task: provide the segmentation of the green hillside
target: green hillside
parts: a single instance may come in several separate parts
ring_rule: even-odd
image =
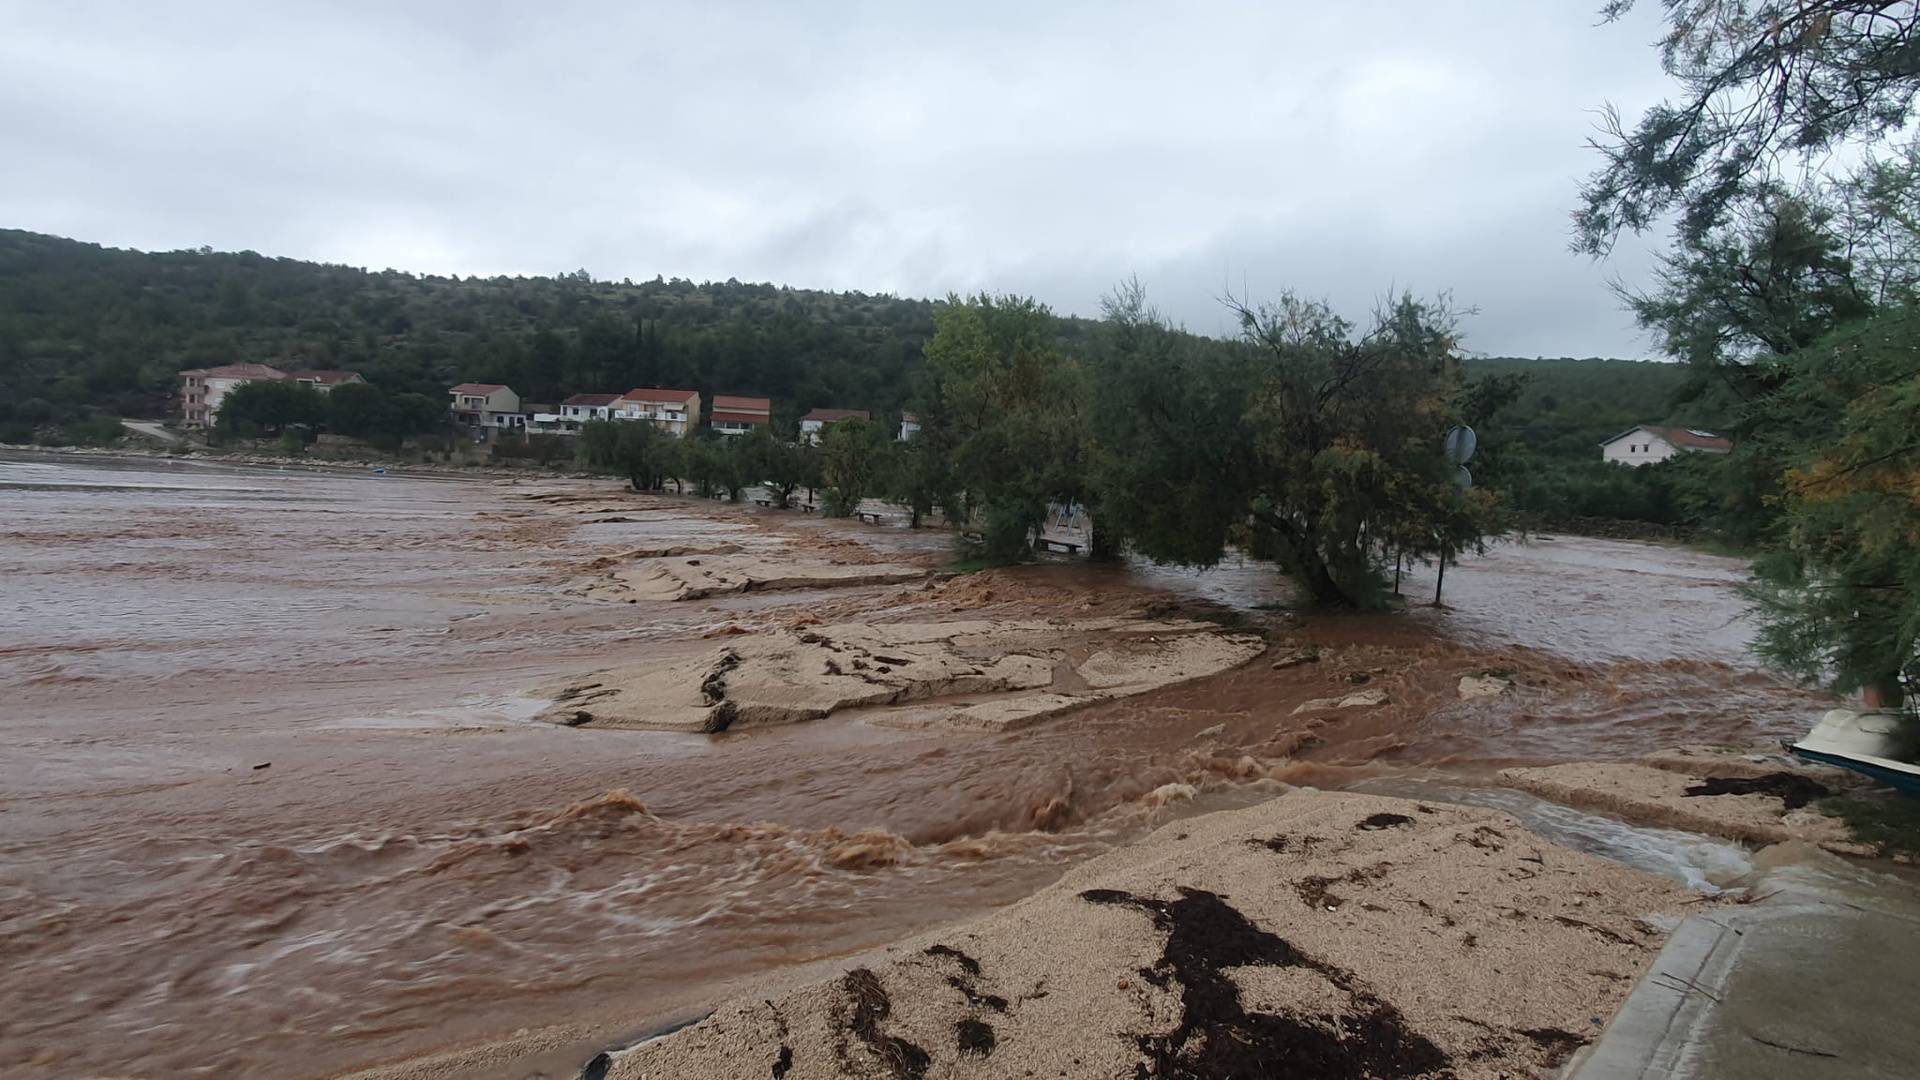
[[[85,406],[129,416],[162,416],[181,369],[252,360],[284,367],[352,368],[390,391],[440,395],[454,381],[510,382],[529,400],[546,401],[572,393],[658,384],[773,397],[787,411],[831,404],[886,409],[902,404],[931,328],[932,302],[881,295],[823,292],[733,281],[697,284],[679,279],[616,283],[593,281],[583,272],[552,277],[466,279],[364,270],[240,252],[130,252],[17,230],[0,231],[0,401],[60,414]]]
[[[1695,386],[1693,373],[1682,364],[1594,358],[1487,358],[1469,360],[1464,366],[1472,379],[1524,374],[1526,382],[1518,397],[1481,433],[1486,443],[1523,445],[1537,455],[1553,458],[1599,460],[1598,443],[1640,423],[1715,429],[1730,423],[1732,403],[1722,388]]]
[[[551,402],[572,393],[658,385],[771,396],[783,421],[817,405],[894,410],[910,400],[937,302],[873,294],[814,291],[771,284],[596,281],[583,272],[550,277],[472,278],[425,276],[209,250],[143,254],[17,230],[0,230],[0,422],[46,423],[92,411],[135,417],[165,416],[181,369],[246,361],[282,366],[353,369],[391,393],[416,392],[437,398],[455,381],[496,381],[511,384],[529,401]],[[1468,363],[1473,377],[1526,374],[1526,389],[1483,435],[1490,447],[1516,443],[1555,459],[1596,458],[1598,441],[1642,420],[1710,426],[1720,419],[1708,405],[1675,406],[1687,374],[1678,366],[1613,360],[1481,359]],[[1095,324],[1061,318],[1059,336],[1070,353]]]

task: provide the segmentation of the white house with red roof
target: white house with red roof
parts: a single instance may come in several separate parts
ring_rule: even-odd
[[[646,422],[674,436],[685,436],[698,424],[701,411],[701,394],[691,390],[656,388],[637,388],[618,396],[611,404],[608,418],[617,421]]]
[[[744,435],[757,428],[771,425],[771,401],[766,398],[716,394],[713,400],[710,424],[715,431],[728,435]]]
[[[903,442],[910,441],[921,432],[921,424],[916,414],[909,412],[902,412],[897,441]]]
[[[455,425],[488,432],[523,430],[527,422],[518,394],[503,384],[463,383],[450,388],[450,412]]]
[[[1642,424],[1600,443],[1604,460],[1636,467],[1661,462],[1683,453],[1727,454],[1731,452],[1733,444],[1730,440],[1708,431]]]
[[[559,415],[563,423],[572,423],[575,427],[590,421],[610,419],[612,410],[622,396],[618,394],[583,393],[573,395],[560,402]]]
[[[586,422],[609,420],[619,394],[574,394],[555,406],[522,402],[521,408],[527,415],[527,430],[531,433],[566,435],[577,434]]]
[[[868,410],[831,409],[817,408],[801,417],[799,423],[800,439],[813,445],[819,443],[825,427],[834,423],[851,419],[870,421],[872,416]]]

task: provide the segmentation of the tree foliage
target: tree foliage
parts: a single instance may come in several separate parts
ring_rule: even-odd
[[[844,517],[857,513],[863,500],[870,495],[878,493],[885,474],[887,449],[884,429],[866,420],[850,418],[826,425],[821,442],[821,470],[826,493],[823,511],[827,516]]]
[[[329,432],[349,437],[376,440],[395,440],[439,430],[447,425],[445,402],[414,393],[390,394],[373,384],[348,382],[336,386],[325,395],[325,424]]]
[[[1800,353],[1792,377],[1768,406],[1770,415],[1796,426],[1806,450],[1785,476],[1780,542],[1759,565],[1762,581],[1753,593],[1762,614],[1761,651],[1779,666],[1812,679],[1831,674],[1842,692],[1871,684],[1891,691],[1890,679],[1901,672],[1920,678],[1920,309],[1901,308],[1840,331]]]
[[[1129,284],[1109,299],[1110,340],[1093,422],[1101,505],[1128,542],[1151,558],[1193,565],[1211,565],[1251,523],[1256,537],[1317,604],[1371,607],[1385,603],[1383,567],[1396,549],[1418,558],[1472,548],[1492,522],[1493,500],[1485,491],[1456,489],[1455,468],[1441,453],[1441,436],[1462,417],[1468,390],[1456,353],[1452,314],[1445,304],[1398,297],[1381,310],[1364,333],[1322,304],[1289,294],[1270,306],[1233,305],[1243,330],[1241,342],[1203,342],[1176,334],[1148,308],[1138,287]]]
[[[222,400],[216,420],[217,431],[224,436],[255,437],[266,434],[279,434],[291,426],[317,428],[327,420],[327,398],[308,384],[284,381],[257,381],[243,384],[228,392]]]
[[[674,437],[662,434],[652,424],[611,421],[590,421],[583,426],[577,440],[579,458],[588,466],[625,475],[635,491],[659,490],[671,479],[684,475]]]
[[[1644,229],[1668,209],[1679,209],[1679,244],[1654,295],[1635,299],[1641,321],[1662,330],[1673,355],[1721,376],[1743,399],[1721,508],[1767,546],[1753,594],[1762,623],[1761,650],[1779,665],[1808,676],[1832,677],[1843,690],[1868,685],[1895,691],[1897,674],[1911,669],[1920,604],[1916,602],[1914,452],[1917,335],[1910,305],[1920,273],[1915,210],[1920,207],[1920,158],[1912,145],[1886,155],[1885,143],[1907,125],[1920,79],[1920,4],[1847,0],[1664,0],[1671,30],[1663,45],[1663,61],[1686,88],[1687,100],[1651,109],[1631,134],[1615,124],[1605,167],[1588,183],[1577,219],[1585,247],[1600,252],[1620,229]],[[1849,176],[1831,177],[1812,157],[1838,151],[1865,154],[1865,164]],[[1778,163],[1797,155],[1812,173],[1789,191],[1782,186]],[[1613,0],[1608,14],[1624,12],[1632,0]]]
[[[936,509],[956,505],[952,474],[947,461],[925,437],[895,443],[891,451],[885,489],[887,497],[908,508],[910,528],[919,528]]]
[[[1872,304],[1856,283],[1846,240],[1836,229],[1836,212],[1813,194],[1770,188],[1732,210],[1732,221],[1682,241],[1677,251],[1662,258],[1653,290],[1627,293],[1628,304],[1640,323],[1659,334],[1667,353],[1692,365],[1701,381],[1717,380],[1744,402],[1778,385],[1786,372],[1780,360],[1843,324],[1866,313]]]
[[[939,455],[949,464],[955,503],[948,518],[977,527],[986,556],[1002,560],[1020,557],[1045,520],[1050,501],[1072,498],[1081,486],[1077,471],[1083,435],[1080,373],[1061,350],[1053,317],[1046,307],[1028,298],[982,294],[969,298],[951,297],[935,317],[936,333],[926,348],[929,390],[921,408],[923,452]]]
[[[747,470],[756,483],[763,485],[776,506],[787,509],[795,492],[807,479],[807,459],[816,452],[814,448],[798,441],[790,441],[775,437],[769,428],[762,425],[747,435],[739,450],[745,459]]]
[[[1621,231],[1645,231],[1670,211],[1677,212],[1683,237],[1699,238],[1721,224],[1728,210],[1779,178],[1784,163],[1808,160],[1851,143],[1879,143],[1907,125],[1920,76],[1920,4],[1903,0],[1661,0],[1669,28],[1660,45],[1663,68],[1680,83],[1682,94],[1649,109],[1631,128],[1616,111],[1608,110],[1605,134],[1593,143],[1607,163],[1587,180],[1575,219],[1580,247],[1595,253],[1606,251]],[[1610,20],[1624,14],[1637,0],[1608,0],[1602,11]]]

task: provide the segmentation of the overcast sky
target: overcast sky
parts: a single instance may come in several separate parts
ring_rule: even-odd
[[[978,289],[1030,293],[1063,311],[1092,315],[1113,281],[1137,273],[1160,308],[1203,333],[1227,328],[1216,298],[1228,288],[1264,298],[1291,286],[1360,316],[1386,288],[1452,292],[1480,313],[1466,323],[1468,347],[1491,354],[1646,355],[1651,349],[1606,287],[1612,277],[1641,281],[1655,239],[1627,244],[1605,265],[1568,253],[1568,213],[1597,155],[1582,147],[1606,101],[1634,113],[1668,92],[1655,54],[1657,3],[1614,25],[1597,24],[1598,0],[1403,0],[1343,3],[722,3],[97,3],[0,1],[0,224],[144,250],[205,246],[433,273],[555,273],[583,267],[599,278],[679,276],[932,296]]]

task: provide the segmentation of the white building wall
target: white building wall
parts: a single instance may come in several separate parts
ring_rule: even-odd
[[[604,417],[617,421],[648,422],[658,429],[676,436],[684,436],[689,426],[687,409],[666,407],[644,403],[626,402],[624,407],[614,407]]]
[[[1642,429],[1607,444],[1603,448],[1603,460],[1637,467],[1665,461],[1681,452],[1665,439]]]
[[[219,412],[225,397],[239,387],[257,380],[244,378],[210,377],[204,379],[205,387],[205,422],[209,425],[216,424],[219,418]]]

